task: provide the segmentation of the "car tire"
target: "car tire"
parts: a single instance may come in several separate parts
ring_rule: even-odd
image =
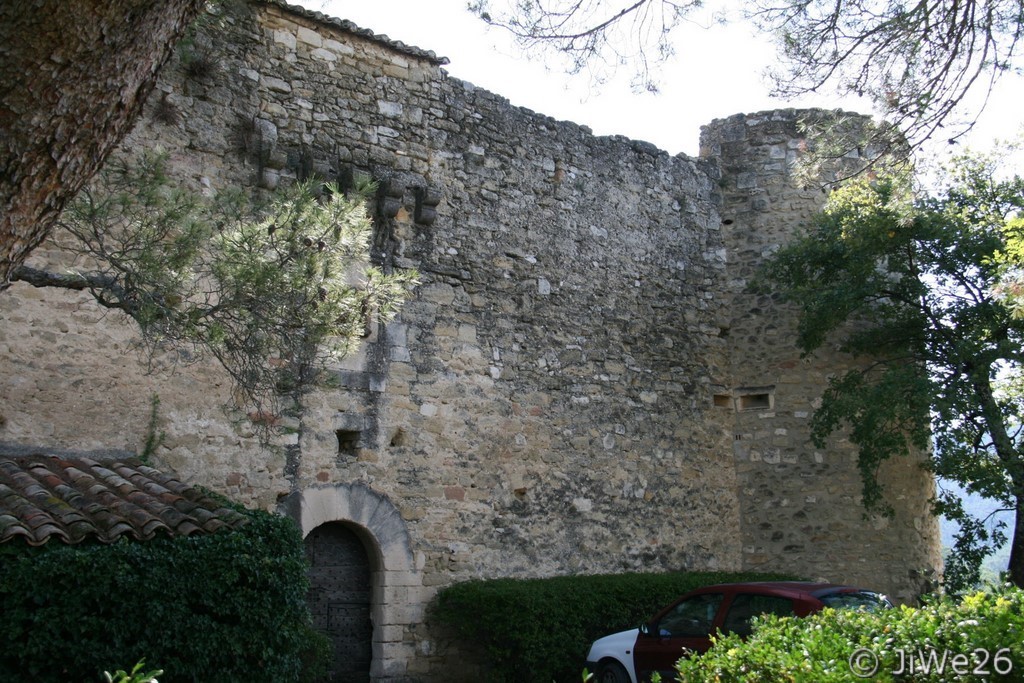
[[[600,664],[595,679],[595,683],[631,683],[630,677],[624,667],[616,661],[607,661]]]

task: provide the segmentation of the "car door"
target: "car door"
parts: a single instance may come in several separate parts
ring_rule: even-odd
[[[750,635],[752,628],[751,622],[755,617],[765,614],[774,614],[780,616],[793,616],[798,612],[792,598],[780,595],[749,593],[743,592],[735,595],[729,605],[722,623],[722,632],[727,633],[736,633],[744,638]]]
[[[652,672],[660,672],[664,681],[674,680],[674,664],[689,650],[704,652],[710,647],[710,637],[717,625],[716,619],[724,598],[724,593],[706,593],[685,597],[662,612],[641,628],[634,649],[634,664],[639,682],[648,681]]]

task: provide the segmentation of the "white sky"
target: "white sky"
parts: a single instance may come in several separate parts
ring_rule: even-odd
[[[869,102],[822,96],[798,102],[784,102],[770,98],[763,70],[776,57],[772,46],[744,24],[714,25],[707,14],[676,30],[676,57],[661,69],[660,94],[633,94],[628,86],[629,69],[623,69],[622,78],[594,89],[584,75],[569,76],[555,63],[548,69],[537,61],[527,60],[503,31],[486,25],[466,10],[466,0],[290,0],[317,11],[351,21],[377,33],[449,58],[450,64],[444,67],[451,75],[510,99],[511,103],[552,117],[587,125],[598,135],[618,134],[650,142],[671,153],[697,154],[700,126],[717,118],[775,108],[814,106],[872,113]],[[1021,126],[1020,104],[1024,104],[1024,81],[1006,79],[969,142],[983,149],[996,137],[1011,138]]]

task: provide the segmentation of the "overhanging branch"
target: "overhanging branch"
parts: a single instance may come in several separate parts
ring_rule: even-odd
[[[113,276],[100,273],[56,273],[24,265],[16,268],[12,276],[12,282],[21,281],[38,288],[51,287],[79,291],[89,291],[99,304],[107,308],[123,310],[130,315],[137,309],[124,290]]]

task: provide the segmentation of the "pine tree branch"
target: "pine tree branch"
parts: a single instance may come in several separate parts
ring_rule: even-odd
[[[107,308],[122,310],[131,315],[137,311],[137,305],[133,303],[125,290],[113,276],[100,273],[56,273],[21,264],[12,274],[12,282],[21,281],[38,288],[51,287],[79,291],[89,291],[99,304]]]

